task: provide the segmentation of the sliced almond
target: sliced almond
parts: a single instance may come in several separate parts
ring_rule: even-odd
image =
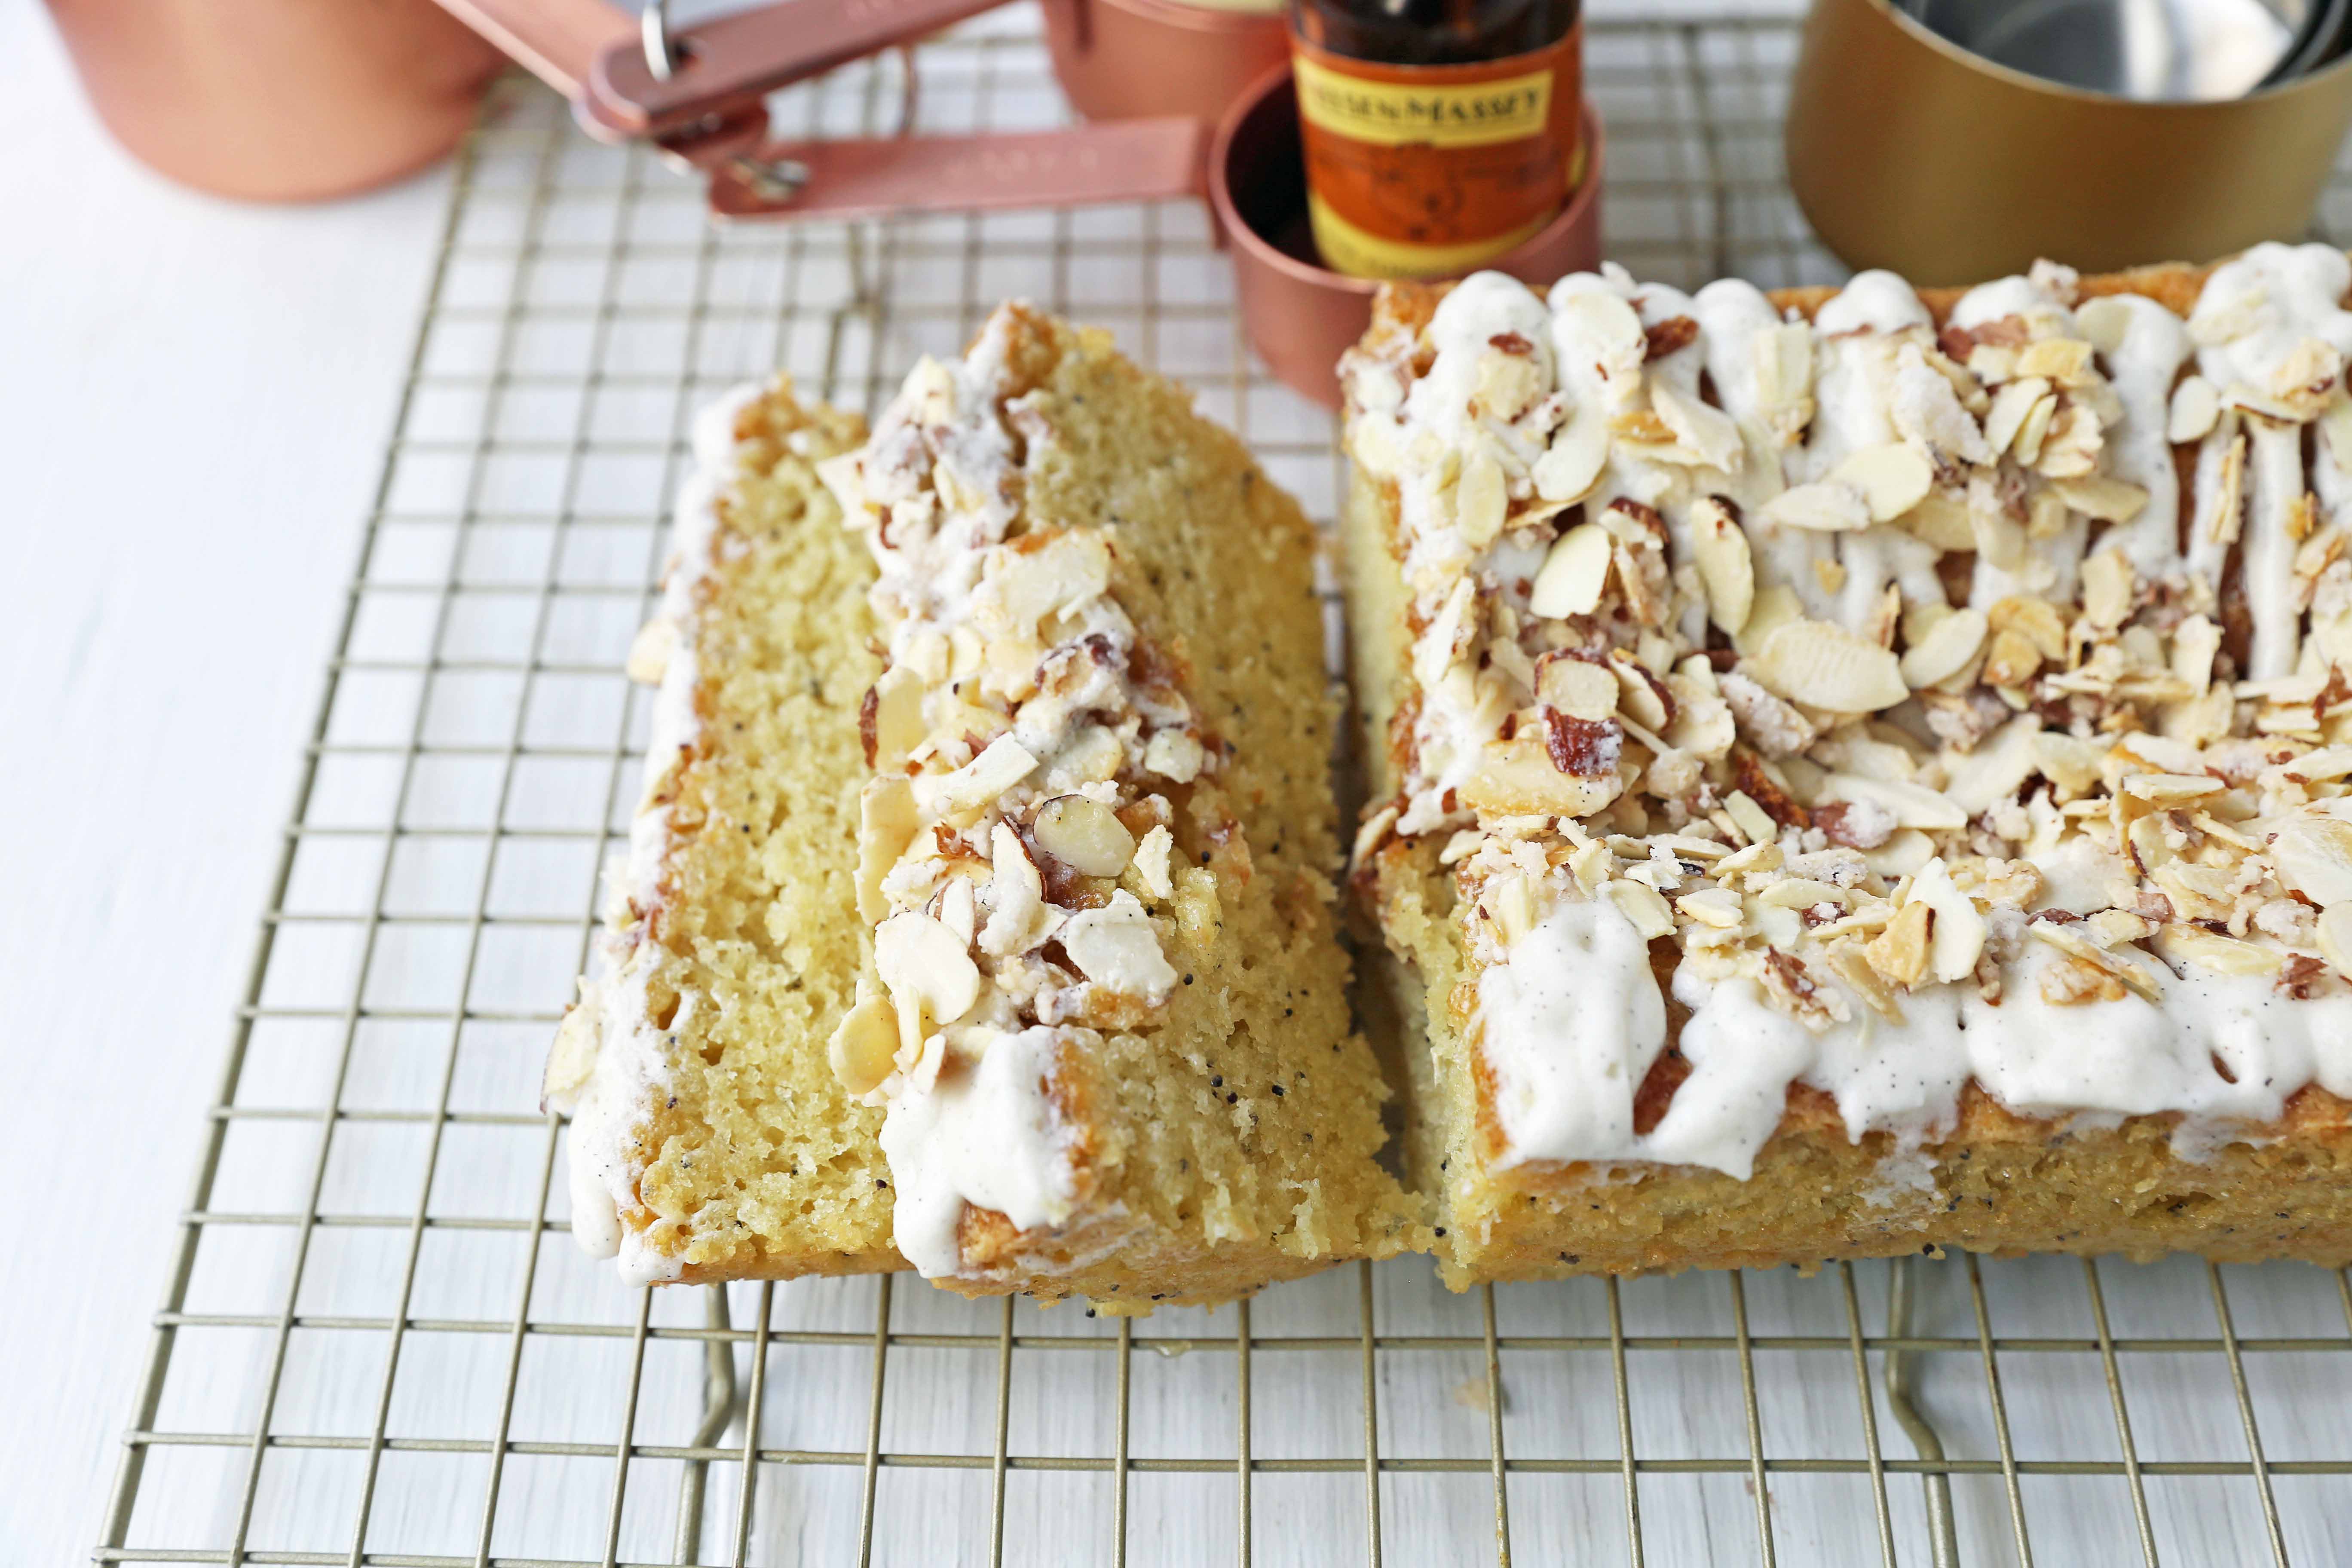
[[[2023,377],[2007,382],[1994,396],[1984,424],[1985,438],[1997,455],[2010,450],[2036,405],[2051,395],[2050,382],[2041,377]]]
[[[2083,402],[2070,401],[2053,407],[2052,418],[2032,461],[2037,471],[2054,480],[2082,479],[2094,476],[2104,441],[2104,428],[2095,411]]]
[[[2012,453],[2020,466],[2031,467],[2041,461],[2043,446],[2058,413],[2058,401],[2054,393],[2037,399],[2027,411],[2011,447]]]
[[[1767,689],[1791,701],[1840,712],[1867,712],[1898,704],[1909,695],[1896,657],[1886,648],[1832,623],[1801,617],[1774,630],[1741,668]]]
[[[1807,322],[1783,322],[1758,332],[1754,337],[1758,400],[1766,410],[1785,409],[1810,400],[1812,379],[1812,332]]]
[[[2227,787],[2223,781],[2209,774],[2179,774],[2158,773],[2144,773],[2128,775],[2122,780],[2120,793],[2134,799],[2144,801],[2159,807],[2179,805],[2222,791]]]
[[[1864,860],[1874,873],[1891,881],[1912,875],[1935,856],[1934,842],[1925,831],[1906,828],[1896,832],[1879,847],[1863,852]]]
[[[1675,900],[1675,908],[1696,923],[1718,930],[1736,930],[1742,924],[1743,915],[1738,896],[1727,889],[1706,887]]]
[[[1109,806],[1085,795],[1066,795],[1049,799],[1040,806],[1030,826],[1036,846],[1082,875],[1108,878],[1119,876],[1132,858],[1136,841]]]
[[[908,1022],[906,1016],[919,1005],[923,1015],[934,1022],[946,1023],[964,1014],[978,998],[982,978],[962,941],[941,921],[920,912],[906,911],[882,921],[875,931],[875,968],[897,1002],[903,1031]]]
[[[946,774],[920,774],[912,781],[917,803],[929,815],[949,818],[980,812],[1035,769],[1037,759],[1008,733],[998,736],[986,749],[962,767]]]
[[[2327,910],[2352,900],[2352,823],[2339,816],[2305,810],[2273,823],[2265,852],[2282,884]]]
[[[2078,338],[2053,337],[2038,339],[2023,346],[2019,355],[2015,373],[2021,377],[2043,377],[2060,385],[2074,385],[2095,374],[2093,368],[2093,343]]]
[[[1500,464],[1482,444],[1465,462],[1454,489],[1455,525],[1465,543],[1475,550],[1484,550],[1500,532],[1507,509],[1507,481]],[[1513,359],[1514,363],[1527,363],[1517,356],[1494,356]]]
[[[2316,939],[2322,956],[2344,978],[2352,979],[2352,904],[2333,906],[2321,914],[2316,923]]]
[[[663,683],[672,655],[679,639],[677,623],[667,616],[657,616],[641,626],[632,640],[624,668],[628,679],[643,685],[657,687]]]
[[[2161,991],[2154,975],[2145,966],[2120,953],[2111,953],[2064,924],[2036,921],[2026,927],[2030,934],[2097,973],[2116,981],[2153,1004],[2161,1001]]]
[[[1961,551],[1976,549],[1976,540],[1966,503],[1942,493],[1932,491],[1900,519],[1901,527],[1939,551]]]
[[[2025,638],[2044,659],[2056,660],[2063,658],[2067,644],[2066,625],[2056,608],[2046,600],[2032,595],[2017,595],[2001,597],[1988,612],[1989,625],[1994,633],[2013,630]]]
[[[1546,371],[1530,352],[1508,353],[1491,348],[1477,361],[1475,400],[1479,413],[1507,422],[1513,420],[1545,393]]]
[[[1606,414],[1593,401],[1586,400],[1573,407],[1544,453],[1533,463],[1530,475],[1538,496],[1545,501],[1566,505],[1584,500],[1592,490],[1608,461],[1611,433]]]
[[[1685,396],[1663,378],[1654,378],[1651,395],[1654,409],[1672,432],[1675,440],[1695,454],[1705,466],[1724,470],[1737,469],[1744,462],[1745,446],[1735,420],[1695,396]]]
[[[1972,485],[1968,513],[1975,548],[1988,563],[2012,573],[2022,568],[2030,558],[2031,547],[2026,527],[1996,500]]]
[[[1172,897],[1174,889],[1171,876],[1172,835],[1165,824],[1154,826],[1145,834],[1135,853],[1133,863],[1146,889],[1162,901]],[[1361,849],[1365,836],[1360,831],[1358,862],[1363,859]],[[1366,827],[1376,827],[1378,817]],[[1396,808],[1389,806],[1384,812],[1392,814]]]
[[[1827,882],[1799,877],[1783,877],[1767,884],[1758,894],[1759,902],[1766,906],[1802,910],[1829,903],[1844,909],[1854,901],[1854,891]]]
[[[1692,511],[1694,553],[1707,596],[1710,619],[1727,635],[1737,636],[1746,625],[1753,606],[1756,584],[1750,546],[1744,531],[1719,498],[1708,497],[1696,503]]]
[[[2220,626],[2202,615],[2193,615],[2176,626],[2171,642],[2169,661],[2172,673],[2201,696],[2210,686],[2213,660],[2221,647]]]
[[[2091,346],[2103,353],[2113,355],[2121,348],[2128,333],[2133,311],[2122,298],[2104,296],[2084,302],[2075,312],[2076,324]]]
[[[1906,904],[1879,936],[1864,945],[1864,953],[1870,965],[1891,984],[1907,988],[1916,984],[1927,971],[1932,911],[1927,903],[1915,901]]]
[[[2003,801],[2012,799],[2036,769],[2038,759],[2037,738],[2042,730],[2039,715],[2029,712],[2016,716],[1964,756],[1948,756],[1948,776],[1943,793],[1960,812],[1971,816],[1990,809]]]
[[[1894,816],[1899,828],[1937,831],[1966,827],[1967,815],[1944,795],[1917,784],[1898,781],[1872,779],[1851,773],[1832,773],[1824,777],[1819,794],[1822,801],[1861,801],[1882,806]]]
[[[1186,730],[1162,729],[1153,733],[1146,745],[1142,761],[1145,772],[1181,784],[1189,783],[1199,774],[1206,761],[1205,749],[1200,740]]]
[[[1757,587],[1748,618],[1740,632],[1734,637],[1735,647],[1743,657],[1750,657],[1776,629],[1803,616],[1803,605],[1791,586],[1786,584],[1768,584]]]
[[[1974,658],[1988,636],[1988,621],[1984,611],[1967,606],[1942,616],[1928,628],[1925,636],[1904,653],[1899,667],[1902,679],[1913,690],[1932,687],[1962,671]]]
[[[2031,640],[2014,629],[1995,632],[1988,647],[1982,679],[1989,686],[2004,689],[2020,689],[2038,672],[2043,658]]]
[[[2117,627],[2132,614],[2137,594],[2137,574],[2130,561],[2121,549],[2100,549],[2083,565],[2083,609],[2092,625],[2110,631]]]
[[[2089,474],[2080,477],[2056,480],[2052,487],[2071,509],[2096,520],[2116,522],[2127,522],[2137,516],[2147,503],[2148,492],[2141,486],[2106,476]]]
[[[859,804],[860,824],[857,837],[856,900],[861,918],[869,923],[878,922],[890,911],[881,889],[882,880],[905,852],[920,826],[911,784],[904,776],[883,776],[871,779],[862,788]]]
[[[1769,813],[1749,795],[1743,791],[1735,790],[1725,797],[1725,811],[1750,845],[1776,842],[1779,833],[1779,826]]]
[[[1663,686],[1638,659],[1622,649],[1612,649],[1609,667],[1619,685],[1619,706],[1630,719],[1652,731],[1662,731],[1672,722],[1673,716]]]
[[[1087,979],[1111,992],[1142,998],[1157,1005],[1177,985],[1179,975],[1165,958],[1148,913],[1133,895],[1121,889],[1112,894],[1108,905],[1077,911],[1065,924],[1058,934],[1064,949]]]
[[[1608,806],[1622,792],[1622,781],[1614,772],[1591,776],[1564,773],[1554,765],[1540,737],[1525,731],[1507,742],[1490,742],[1483,748],[1476,766],[1458,789],[1462,801],[1483,817],[1514,816],[1582,817]]]
[[[1605,289],[1580,289],[1553,302],[1555,335],[1575,343],[1568,354],[1589,354],[1605,381],[1622,384],[1639,378],[1648,353],[1648,336],[1633,307],[1622,297]]]
[[[1491,919],[1507,952],[1532,931],[1538,920],[1533,889],[1527,876],[1507,872],[1491,879],[1481,892],[1478,900],[1480,909]]]
[[[1595,722],[1611,718],[1616,712],[1621,687],[1615,674],[1598,663],[1564,654],[1548,654],[1538,663],[1535,690],[1539,702],[1569,717]]]
[[[1862,449],[1848,456],[1830,473],[1830,481],[1845,484],[1861,493],[1873,521],[1887,522],[1908,511],[1927,495],[1934,483],[1934,469],[1927,458],[1909,444],[1896,442]]]
[[[827,1060],[835,1078],[850,1094],[861,1097],[874,1092],[896,1069],[896,1055],[899,1043],[899,1020],[887,997],[871,994],[861,981],[857,1002],[842,1018],[828,1043]]]
[[[1601,892],[1645,941],[1673,935],[1675,924],[1673,912],[1661,894],[1644,884],[1623,879],[1614,879],[1605,884]]]
[[[2200,441],[2213,429],[2221,411],[2221,400],[2213,384],[2200,375],[2192,374],[2183,379],[2172,391],[2168,415],[2167,439],[2177,446]]]
[[[923,710],[924,683],[915,670],[905,665],[895,665],[875,685],[872,766],[887,771],[899,768],[926,737],[927,729]]]
[[[1374,411],[1357,414],[1348,424],[1345,446],[1349,454],[1359,468],[1377,479],[1393,479],[1401,476],[1408,465],[1405,445],[1397,420],[1389,412]]]
[[[1610,534],[1597,523],[1588,522],[1573,527],[1553,542],[1532,584],[1528,606],[1536,616],[1554,618],[1591,614],[1599,605],[1608,580],[1612,544]]]
[[[2164,926],[2154,940],[2160,955],[2176,963],[2189,963],[2216,973],[2247,976],[2273,974],[2284,965],[2285,955],[2282,950],[2210,931],[2200,926],[2173,921]]]
[[[2212,542],[2225,544],[2236,542],[2242,527],[2244,468],[2247,445],[2244,434],[2234,435],[2221,462],[2218,481],[2211,504],[2199,523],[2200,536]]]
[[[1988,924],[1970,899],[1955,885],[1941,858],[1930,860],[1913,879],[1906,904],[1926,906],[1933,914],[1928,968],[1937,980],[1947,982],[1958,981],[1972,973],[1983,947]]]
[[[1859,489],[1842,482],[1820,481],[1790,487],[1762,504],[1758,515],[1779,526],[1829,532],[1853,531],[1868,527],[1873,521],[1870,503]]]

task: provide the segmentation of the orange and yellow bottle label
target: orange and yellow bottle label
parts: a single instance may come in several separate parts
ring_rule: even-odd
[[[1294,58],[1314,237],[1325,264],[1342,273],[1367,278],[1433,277],[1468,270],[1514,247],[1549,222],[1581,179],[1580,23],[1558,42],[1542,49],[1467,66],[1394,66],[1335,55],[1294,37]]]

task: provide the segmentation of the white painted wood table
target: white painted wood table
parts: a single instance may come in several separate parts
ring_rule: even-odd
[[[870,407],[919,351],[952,349],[995,299],[1023,293],[1105,323],[1244,433],[1318,516],[1334,501],[1329,419],[1267,382],[1236,345],[1225,267],[1190,205],[906,222],[885,230],[709,232],[673,176],[580,141],[551,101],[523,90],[478,143],[452,229],[448,170],[364,200],[299,212],[230,207],[162,186],[106,145],[30,0],[0,0],[0,458],[15,605],[0,628],[0,851],[16,895],[0,914],[1,1037],[28,1158],[12,1193],[21,1240],[0,1263],[0,1564],[74,1562],[96,1541],[201,1146],[224,1131],[130,1539],[134,1547],[341,1563],[362,1516],[370,1561],[599,1560],[664,1561],[698,1434],[707,1292],[628,1293],[571,1249],[534,1069],[579,949],[596,853],[625,816],[644,716],[616,670],[646,592],[687,413],[726,383],[786,365],[813,391]],[[2041,1261],[1921,1266],[1913,1373],[1948,1458],[1926,1465],[1885,1392],[1888,1268],[1522,1288],[1453,1299],[1416,1263],[1339,1271],[1221,1314],[1168,1311],[1136,1328],[859,1279],[733,1291],[730,1357],[745,1382],[761,1342],[753,1508],[741,1509],[739,1422],[709,1466],[706,1561],[853,1562],[868,1520],[881,1563],[988,1562],[1095,1563],[1183,1563],[1234,1562],[1244,1521],[1263,1563],[1392,1562],[1493,1562],[1502,1477],[1518,1561],[1692,1563],[1931,1561],[1928,1468],[1948,1468],[1958,1560],[2351,1563],[2352,1298],[2325,1272]],[[1790,29],[1604,7],[1591,43],[1593,90],[1612,122],[1611,249],[1640,273],[1687,284],[1732,271],[1777,284],[1832,277],[1779,186],[1776,125]],[[925,127],[1049,123],[1060,111],[1021,12],[925,52]],[[854,70],[787,109],[842,132],[897,101],[885,68]],[[221,1100],[222,1055],[263,910],[279,933],[234,1091]],[[363,531],[372,538],[314,777],[300,766]],[[310,777],[291,879],[271,885],[299,781]]]

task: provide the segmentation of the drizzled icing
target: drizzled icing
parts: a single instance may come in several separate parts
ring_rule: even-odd
[[[1161,952],[1176,897],[1207,873],[1170,865],[1173,810],[1166,791],[1218,766],[1186,700],[1113,595],[1114,528],[1034,525],[1024,512],[1024,460],[1055,438],[1035,401],[1015,385],[1006,350],[1018,321],[1008,307],[960,363],[920,362],[864,447],[820,469],[881,568],[871,599],[887,644],[887,671],[866,701],[866,741],[877,773],[863,795],[860,906],[877,929],[875,975],[834,1045],[835,1068],[856,1094],[888,1107],[882,1140],[895,1182],[896,1245],[926,1277],[968,1273],[958,1234],[968,1207],[1002,1212],[1018,1230],[1063,1226],[1079,1201],[1078,1130],[1066,1123],[1055,1085],[1062,1055],[1100,1040],[1098,1031],[1149,1026],[1179,979]]]
[[[1803,322],[1738,281],[1687,295],[1605,268],[1535,293],[1495,273],[1458,284],[1418,331],[1379,331],[1346,363],[1350,455],[1393,495],[1418,698],[1399,710],[1400,797],[1366,835],[1444,835],[1475,984],[1460,1004],[1490,1079],[1502,1160],[1691,1163],[1746,1176],[1795,1081],[1828,1091],[1852,1135],[1886,1130],[1911,1145],[1950,1127],[1967,1082],[2032,1115],[2180,1113],[2188,1151],[2259,1128],[2306,1083],[2352,1092],[2352,810],[2351,567],[2352,406],[2344,391],[2352,265],[2326,247],[2263,246],[2214,270],[2187,321],[2148,298],[2087,298],[2071,271],[2049,265],[1968,291],[1940,326],[1902,279],[1864,273]],[[1633,1131],[1633,1100],[1667,1040],[1649,944],[1671,941],[1688,1074],[1651,1131]],[[2175,444],[2196,447],[2188,518],[2182,516]]]

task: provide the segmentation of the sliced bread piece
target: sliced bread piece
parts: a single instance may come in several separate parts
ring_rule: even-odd
[[[632,649],[630,674],[657,686],[644,786],[625,856],[608,868],[606,911],[579,1003],[567,1013],[546,1072],[547,1102],[568,1112],[573,1234],[592,1252],[618,1255],[624,1278],[638,1282],[847,1273],[904,1267],[891,1243],[891,1200],[877,1111],[856,1104],[828,1067],[826,1044],[852,1004],[868,931],[856,910],[857,795],[866,776],[857,721],[861,700],[878,673],[865,601],[874,566],[812,467],[862,439],[862,420],[796,399],[783,383],[733,393],[697,421],[697,468],[680,498],[662,605]]]
[[[824,468],[882,566],[874,596],[887,658],[866,714],[874,779],[866,791],[859,896],[877,928],[874,971],[835,1051],[845,1079],[886,1115],[898,1248],[928,1277],[964,1293],[1083,1294],[1113,1312],[1230,1298],[1345,1258],[1391,1254],[1417,1242],[1416,1205],[1379,1164],[1382,1079],[1349,1017],[1347,960],[1334,935],[1335,812],[1328,758],[1336,710],[1324,680],[1312,527],[1233,436],[1195,414],[1187,392],[1119,357],[1108,338],[1017,305],[997,310],[961,363],[919,364],[865,448]]]

